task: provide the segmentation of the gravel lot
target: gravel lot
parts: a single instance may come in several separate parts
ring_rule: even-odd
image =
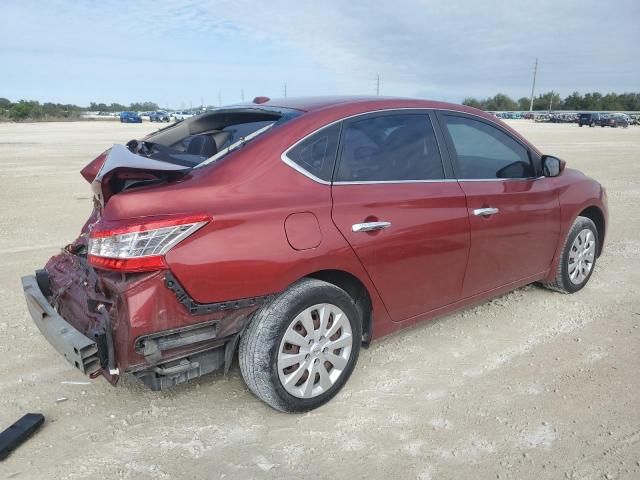
[[[228,376],[209,376],[167,392],[153,393],[131,379],[114,388],[101,379],[78,385],[63,382],[88,380],[64,361],[41,336],[28,315],[20,286],[20,276],[44,265],[46,260],[76,235],[90,211],[90,189],[78,173],[81,167],[111,144],[142,136],[158,125],[128,125],[106,122],[0,124],[0,284],[0,431],[27,412],[43,412],[47,419],[43,428],[0,465],[0,478],[69,479],[133,478],[138,479],[299,478],[500,479],[639,479],[640,471],[640,126],[626,129],[580,128],[575,125],[516,122],[510,123],[541,148],[602,181],[609,193],[611,223],[605,251],[587,288],[569,297],[530,285],[472,309],[382,339],[363,352],[354,374],[342,393],[327,406],[305,415],[282,415],[265,406],[245,389],[236,364]]]

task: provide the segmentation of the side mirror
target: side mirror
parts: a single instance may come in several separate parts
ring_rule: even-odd
[[[560,175],[563,171],[566,165],[565,161],[553,156],[547,155],[543,155],[541,159],[542,163],[542,172],[545,177],[556,177]]]

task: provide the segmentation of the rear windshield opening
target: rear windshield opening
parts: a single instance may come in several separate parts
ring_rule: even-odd
[[[126,145],[133,153],[157,160],[194,168],[208,164],[222,157],[268,130],[293,118],[301,113],[297,110],[273,108],[235,107],[237,108],[226,108],[201,114],[151,134],[141,142],[133,141]]]

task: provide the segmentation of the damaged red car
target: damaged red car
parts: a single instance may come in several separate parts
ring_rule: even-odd
[[[92,377],[102,375],[114,385],[122,374],[131,374],[158,391],[217,370],[227,371],[237,352],[242,375],[251,391],[271,406],[282,411],[306,411],[326,403],[344,386],[355,367],[361,347],[379,337],[536,281],[564,293],[576,292],[587,284],[603,246],[607,225],[607,202],[604,187],[555,157],[545,155],[503,122],[481,111],[462,106],[423,100],[372,98],[318,98],[271,100],[261,97],[250,103],[207,112],[102,153],[81,172],[93,190],[95,207],[77,239],[32,276],[22,278],[28,309],[45,338],[76,368]]]

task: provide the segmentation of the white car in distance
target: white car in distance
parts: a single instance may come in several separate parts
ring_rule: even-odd
[[[181,121],[191,117],[194,116],[194,113],[190,111],[178,111],[173,113],[173,116],[176,121]]]

